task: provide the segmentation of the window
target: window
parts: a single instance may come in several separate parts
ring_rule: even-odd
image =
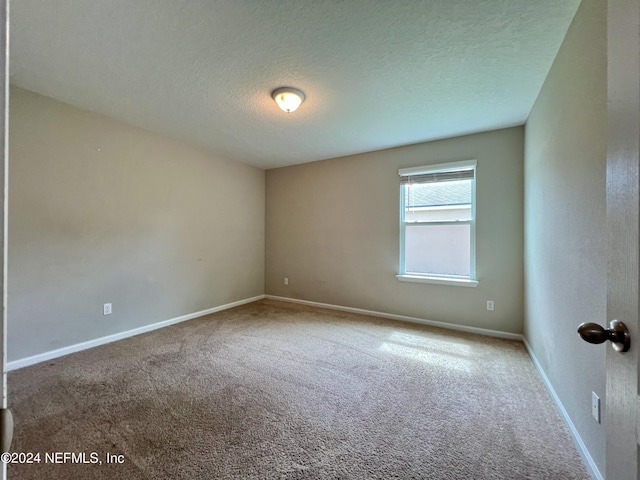
[[[400,178],[400,208],[401,212],[400,253],[400,265],[399,280],[432,283],[457,284],[467,286],[476,286],[475,275],[475,182],[476,160],[398,170]]]

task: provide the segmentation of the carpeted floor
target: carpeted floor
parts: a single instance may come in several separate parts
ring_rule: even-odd
[[[9,479],[19,479],[513,479],[589,479],[569,435],[521,343],[285,303],[264,300],[13,372],[9,374],[10,404],[17,421],[12,452],[40,452],[41,464],[9,465]],[[54,452],[85,452],[87,463],[97,459],[103,464],[51,463],[65,458],[50,456]],[[106,454],[121,455],[124,463],[106,463]]]

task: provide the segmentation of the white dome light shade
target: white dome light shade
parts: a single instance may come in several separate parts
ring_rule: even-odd
[[[287,87],[283,87],[276,90],[272,93],[272,97],[282,110],[288,113],[295,111],[305,99],[304,93],[296,89]]]

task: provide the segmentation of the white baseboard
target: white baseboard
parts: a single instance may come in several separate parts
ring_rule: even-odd
[[[249,298],[178,317],[171,319],[106,336],[43,353],[28,357],[8,362],[7,367],[7,372],[42,362],[80,351],[109,343],[186,321],[217,312],[264,299],[266,295],[261,295]]]
[[[543,382],[571,433],[576,446],[592,477],[596,480],[604,480],[604,479],[588,450],[565,408],[533,351],[527,341],[523,337],[523,342]]]
[[[442,328],[495,337],[517,340],[523,341],[522,335],[513,333],[481,328],[434,321],[419,318],[362,309],[322,303],[310,301],[270,295],[265,295],[266,299],[289,302],[322,308],[342,311],[383,318],[427,325]]]

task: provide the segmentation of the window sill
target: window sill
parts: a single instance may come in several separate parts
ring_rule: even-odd
[[[469,287],[478,287],[479,282],[475,280],[465,279],[460,279],[440,277],[423,276],[405,275],[396,275],[397,279],[402,282],[410,282],[434,284],[445,285]]]

